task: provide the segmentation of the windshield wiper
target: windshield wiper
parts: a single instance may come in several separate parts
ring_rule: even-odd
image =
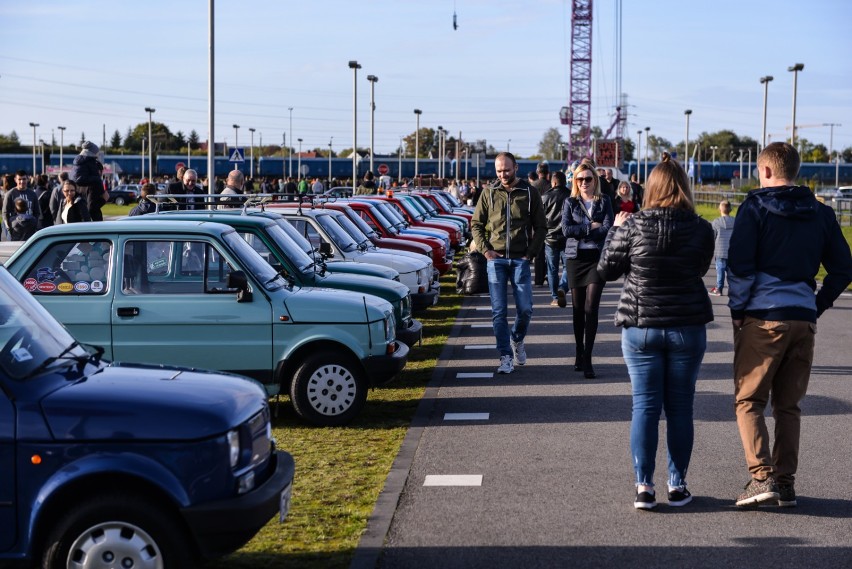
[[[80,343],[75,340],[61,352],[56,356],[46,358],[42,363],[27,374],[24,378],[26,380],[41,374],[52,364],[60,360],[69,360],[69,363],[77,363],[82,371],[82,365],[91,360],[96,364],[100,362],[100,358],[104,352],[103,348],[99,346],[95,347],[96,354],[91,354],[87,352],[83,355],[74,355],[72,356],[66,355],[72,350],[77,347],[82,347]]]

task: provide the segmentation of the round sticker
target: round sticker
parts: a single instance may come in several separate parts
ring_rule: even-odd
[[[37,289],[38,281],[34,278],[27,278],[24,282],[23,284],[26,289],[26,290],[31,292]]]
[[[57,289],[61,292],[65,293],[73,291],[74,287],[73,283],[67,282],[62,282],[57,285]]]
[[[88,283],[84,281],[79,281],[74,284],[74,288],[76,292],[83,293],[88,292],[90,289],[89,283]]]
[[[37,287],[40,292],[47,293],[54,292],[56,288],[55,284],[51,282],[42,282],[37,285]]]
[[[91,290],[96,293],[103,291],[104,287],[104,285],[102,281],[98,280],[94,280],[91,284]]]

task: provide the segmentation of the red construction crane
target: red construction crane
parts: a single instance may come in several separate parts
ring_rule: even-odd
[[[592,40],[593,0],[572,0],[572,16],[570,82],[570,98],[568,107],[563,107],[560,112],[561,123],[569,126],[569,131],[566,162],[569,163],[577,159],[590,155],[591,129],[590,121],[591,109]]]

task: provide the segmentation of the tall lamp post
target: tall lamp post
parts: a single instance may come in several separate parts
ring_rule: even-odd
[[[358,62],[353,60],[348,62],[348,66],[353,70],[353,140],[352,163],[352,182],[353,196],[357,188],[357,70],[362,67]]]
[[[297,164],[298,174],[297,178],[301,180],[302,176],[301,165],[302,141],[304,139],[300,138],[298,139],[299,147],[299,152],[297,156]]]
[[[797,78],[798,72],[804,70],[804,64],[800,63],[797,63],[792,66],[788,67],[788,71],[794,73],[793,90],[792,116],[791,145],[795,147],[796,127],[796,112],[797,90]]]
[[[238,131],[240,127],[240,125],[236,124],[232,125],[235,131],[235,136],[234,149],[238,148]],[[238,170],[238,164],[236,161],[234,164],[234,170]]]
[[[332,177],[331,173],[332,169],[332,145],[333,137],[331,137],[329,142],[328,163],[328,178],[329,190],[331,187],[331,183]]]
[[[56,127],[60,130],[60,173],[62,173],[64,164],[63,158],[64,136],[64,132],[66,129],[65,125]]]
[[[145,112],[149,114],[148,124],[148,179],[149,183],[153,183],[152,156],[153,141],[152,134],[152,114],[157,110],[151,107],[145,107]]]
[[[33,129],[33,133],[32,156],[32,173],[34,177],[36,174],[36,128],[41,125],[38,123],[30,122],[29,124]]]
[[[685,138],[685,145],[683,162],[685,171],[689,172],[688,171],[688,161],[689,157],[688,148],[689,128],[690,116],[692,113],[692,109],[687,109],[684,111],[686,127]]]
[[[637,133],[638,138],[636,154],[637,160],[637,179],[641,179],[641,144],[642,130],[638,130]]]
[[[146,137],[142,135],[141,158],[141,162],[140,177],[144,177],[145,167],[145,159]]]
[[[253,156],[254,138],[254,134],[256,129],[251,126],[248,130],[250,131],[251,135],[250,158],[250,178],[254,179],[254,160]]]
[[[767,112],[768,86],[769,84],[774,78],[768,75],[760,78],[760,83],[764,85],[763,115],[763,122],[761,144],[761,149],[766,146],[766,134]]]
[[[293,107],[288,107],[289,115],[289,138],[292,145],[292,115]],[[292,154],[288,149],[288,176],[292,178]],[[285,143],[286,146],[286,140]]]
[[[378,77],[374,75],[368,75],[367,79],[371,84],[371,111],[370,134],[370,171],[374,173],[374,122],[375,108],[376,110],[374,92],[375,84],[378,80]]]
[[[422,110],[418,109],[414,109],[414,113],[416,116],[415,144],[414,152],[415,164],[414,171],[414,175],[415,181],[419,174],[419,164],[418,160],[419,156],[419,133],[420,115],[422,114]]]
[[[648,158],[649,154],[650,140],[649,135],[650,127],[646,126],[644,129],[645,133],[645,141],[646,139],[645,148],[645,160],[644,175],[644,179],[647,184],[648,174]]]
[[[833,131],[835,126],[842,126],[842,124],[834,123],[823,123],[823,126],[830,126],[830,135],[829,158],[829,162],[831,161],[831,157],[833,153]],[[838,155],[835,159],[836,165],[835,187],[839,187],[839,152]]]
[[[438,159],[438,178],[443,180],[443,137],[444,131],[443,127],[439,125],[437,128],[438,140],[438,149],[437,153]]]
[[[716,151],[718,148],[718,146],[714,145],[712,146],[710,146],[710,148],[712,152],[711,162],[714,164],[715,164],[715,155]]]

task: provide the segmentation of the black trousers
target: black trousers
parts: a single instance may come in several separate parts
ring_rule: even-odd
[[[534,286],[543,286],[546,278],[546,261],[544,251],[544,246],[542,249],[535,257],[534,262]]]

